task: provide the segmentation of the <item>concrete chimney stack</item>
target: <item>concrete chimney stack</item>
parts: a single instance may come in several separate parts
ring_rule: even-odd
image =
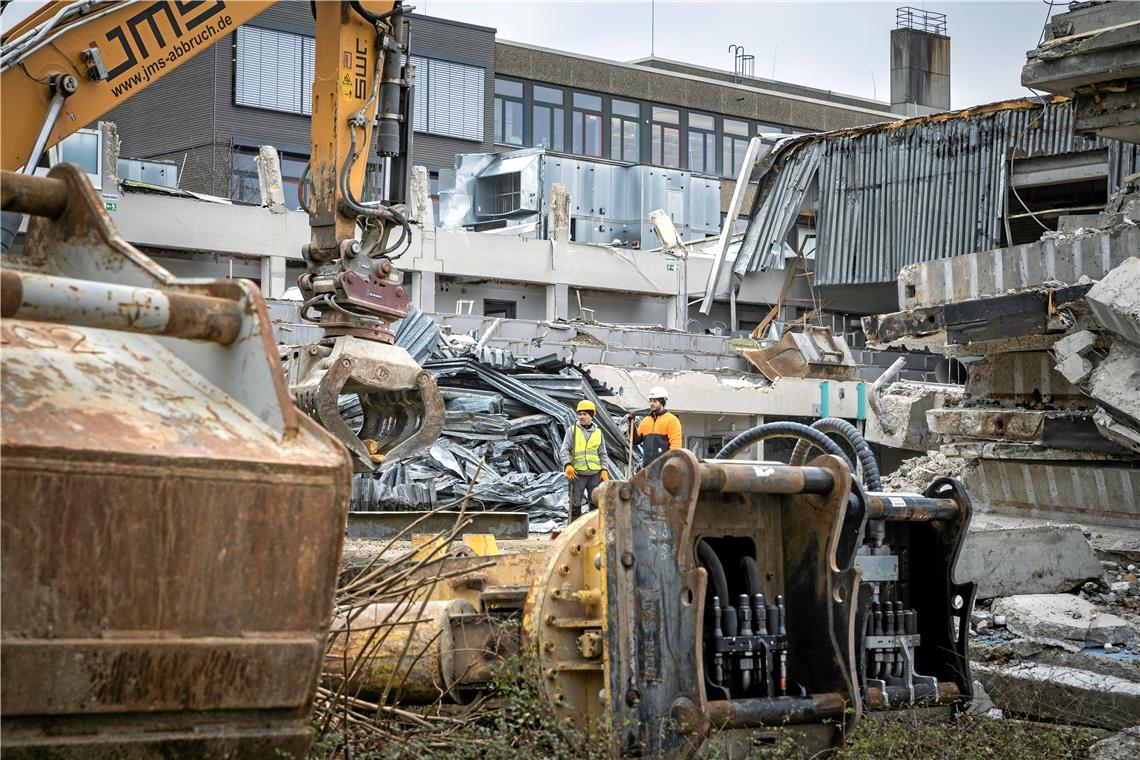
[[[896,8],[896,28],[891,31],[891,103],[893,111],[908,116],[921,115],[950,109],[950,39],[947,35],[946,15],[910,7]]]

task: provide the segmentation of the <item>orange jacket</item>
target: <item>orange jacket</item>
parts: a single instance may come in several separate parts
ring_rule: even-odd
[[[643,466],[646,466],[667,450],[678,449],[682,447],[682,427],[678,418],[670,412],[666,411],[656,416],[648,415],[642,419],[635,434],[634,443],[642,443]]]

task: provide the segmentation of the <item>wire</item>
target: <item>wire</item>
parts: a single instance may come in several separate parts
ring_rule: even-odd
[[[66,25],[50,36],[45,36],[51,31],[66,17],[78,13],[82,14],[86,9],[94,4],[91,0],[83,0],[65,8],[42,27],[37,27],[19,40],[9,44],[0,58],[0,72],[7,70],[40,49],[52,43],[59,37],[75,28],[116,12],[129,5],[137,3],[141,0],[124,0],[93,14],[83,15],[79,22]],[[24,43],[23,40],[31,34],[33,38]]]

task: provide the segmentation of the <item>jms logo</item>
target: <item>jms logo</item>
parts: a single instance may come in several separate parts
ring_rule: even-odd
[[[368,42],[356,37],[355,53],[353,63],[354,96],[358,99],[366,99],[368,90],[367,83],[368,49]]]
[[[122,60],[108,72],[108,80],[113,81],[119,76],[156,54],[162,53],[163,68],[170,56],[175,60],[209,39],[231,22],[225,17],[212,24],[207,23],[225,9],[226,3],[219,0],[210,3],[205,0],[148,3],[138,12],[107,32],[107,40],[118,45],[122,52]],[[119,57],[113,54],[104,57],[109,61]]]

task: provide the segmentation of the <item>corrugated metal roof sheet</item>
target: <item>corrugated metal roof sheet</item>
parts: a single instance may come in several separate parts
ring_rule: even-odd
[[[1120,187],[1125,176],[1140,170],[1140,146],[1074,134],[1071,102],[1057,97],[1046,101],[1020,100],[886,124],[800,137],[779,146],[771,168],[760,178],[761,186],[734,270],[739,274],[783,266],[782,247],[775,245],[791,227],[786,217],[790,208],[801,208],[806,188],[814,183],[818,190],[815,285],[841,285],[891,282],[904,265],[997,248],[1001,245],[1009,155],[1030,158],[1108,148],[1108,193]]]

